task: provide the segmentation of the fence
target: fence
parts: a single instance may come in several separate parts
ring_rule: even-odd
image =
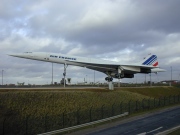
[[[0,134],[4,135],[8,135],[12,134],[16,135],[32,135],[40,133],[42,133],[59,129],[65,128],[82,124],[102,119],[110,117],[121,114],[125,112],[129,112],[129,114],[132,114],[138,112],[145,111],[151,109],[167,106],[176,104],[180,103],[180,95],[176,95],[172,96],[155,98],[144,99],[140,101],[138,99],[137,101],[131,100],[129,102],[125,103],[123,102],[119,103],[115,103],[110,106],[102,105],[101,108],[95,108],[91,107],[87,110],[81,110],[80,107],[77,111],[69,113],[68,114],[65,110],[63,113],[56,116],[52,116],[47,114],[43,114],[45,115],[40,117],[35,117],[32,115],[26,116],[26,118],[12,117],[8,117],[4,119],[0,119]]]

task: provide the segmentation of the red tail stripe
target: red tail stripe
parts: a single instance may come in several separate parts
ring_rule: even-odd
[[[158,66],[158,62],[157,61],[154,65],[153,63],[153,66]]]

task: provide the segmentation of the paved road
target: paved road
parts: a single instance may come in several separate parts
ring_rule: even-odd
[[[136,134],[143,135],[149,135],[154,134],[170,129],[179,125],[180,125],[180,107],[176,108],[174,108],[174,109],[163,112],[157,113],[154,115],[149,116],[144,118],[140,118],[140,119],[132,121],[122,124],[117,125],[113,127],[100,130],[92,132],[86,133],[84,134],[89,135],[138,135]]]

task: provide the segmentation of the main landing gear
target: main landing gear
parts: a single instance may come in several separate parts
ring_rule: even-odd
[[[114,90],[114,86],[112,80],[113,82],[113,78],[111,77],[106,77],[105,79],[109,84],[109,90]]]
[[[65,62],[64,67],[64,74],[63,72],[64,80],[64,88],[66,84],[66,70],[68,66]]]
[[[113,78],[111,77],[107,77],[104,79],[108,82],[112,82],[113,80]]]

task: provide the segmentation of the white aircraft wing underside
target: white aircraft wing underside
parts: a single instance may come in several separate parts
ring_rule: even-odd
[[[136,73],[140,72],[140,68],[151,69],[156,68],[152,66],[140,65],[120,65],[116,64],[118,65],[114,64],[98,64],[92,63],[94,64],[90,63],[79,62],[75,61],[77,62],[71,62],[72,65],[75,65],[88,68],[89,69],[95,70],[101,72],[105,73],[107,72],[116,73],[118,72],[118,68],[121,67],[123,69],[124,73]]]
[[[165,70],[159,68],[158,64],[157,57],[156,55],[150,55],[142,61],[143,62],[137,63],[125,64],[117,62],[104,60],[89,58],[82,57],[72,56],[61,54],[40,52],[34,52],[36,53],[30,52],[24,52],[26,53],[14,54],[8,54],[11,56],[29,59],[41,61],[56,63],[63,64],[78,66],[83,67],[94,70],[107,74],[109,78],[109,76],[116,77],[117,79],[117,76],[122,75],[121,78],[133,78],[135,73],[143,73],[160,72],[164,72]]]

